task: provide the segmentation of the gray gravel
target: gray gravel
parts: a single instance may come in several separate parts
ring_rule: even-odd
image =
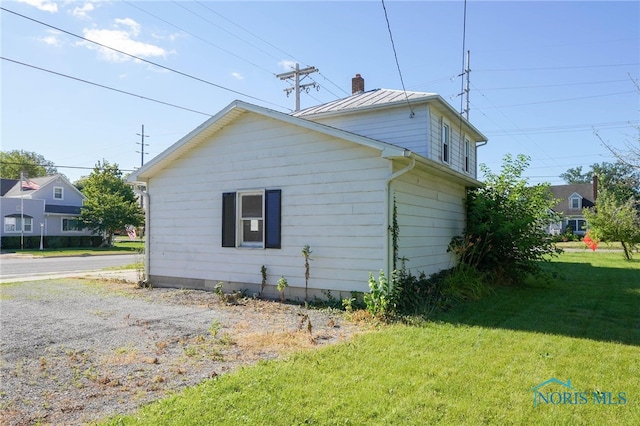
[[[237,305],[225,305],[213,293],[191,290],[159,289],[137,289],[133,283],[66,278],[53,280],[4,284],[0,286],[1,337],[0,350],[0,424],[15,425],[42,423],[47,424],[81,424],[119,413],[127,413],[142,405],[175,391],[261,359],[275,358],[285,349],[293,349],[337,342],[347,339],[358,330],[355,325],[344,323],[341,315],[326,311],[306,310],[300,307],[276,302],[244,299]],[[307,327],[309,322],[313,325],[311,335]]]

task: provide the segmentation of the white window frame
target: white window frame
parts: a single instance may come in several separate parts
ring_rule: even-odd
[[[64,198],[64,187],[56,186],[54,186],[53,189],[53,199],[56,200],[63,200]],[[60,197],[55,196],[57,195],[57,190],[59,190]]]
[[[264,248],[265,240],[265,190],[248,190],[246,191],[238,191],[237,194],[238,205],[237,212],[237,247],[254,248]],[[261,216],[243,216],[243,196],[261,196]],[[244,231],[245,221],[258,221],[257,225],[261,230],[261,234],[260,241],[244,241]]]
[[[470,173],[470,167],[471,157],[470,152],[471,143],[469,137],[465,135],[463,145],[463,156],[464,154],[463,162],[463,166],[464,170],[466,173]]]
[[[443,119],[441,126],[441,145],[442,161],[445,163],[450,164],[451,160],[451,127],[448,121]]]
[[[61,220],[61,231],[64,232],[68,233],[81,232],[85,229],[83,227],[79,229],[64,229],[65,225],[65,221],[77,221],[80,223],[81,227],[82,225],[79,221],[79,217],[62,217]]]
[[[581,197],[574,195],[575,196],[571,196],[569,200],[569,208],[572,210],[580,210],[581,206]],[[577,201],[575,208],[574,206],[574,201]]]
[[[5,233],[22,233],[20,232],[29,233],[33,233],[33,218],[25,217],[24,218],[20,217],[5,217],[3,225]],[[8,223],[7,222],[8,219],[13,219],[13,230],[7,228]],[[24,232],[22,229],[23,224],[22,219],[24,219]],[[20,226],[17,225],[20,224]]]

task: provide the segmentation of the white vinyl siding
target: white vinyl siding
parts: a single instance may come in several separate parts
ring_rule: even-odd
[[[300,268],[301,248],[308,244],[314,252],[309,287],[348,293],[352,290],[366,291],[368,274],[384,267],[384,242],[385,180],[389,174],[389,161],[379,157],[381,152],[246,112],[229,126],[218,132],[212,140],[202,142],[194,151],[188,152],[151,180],[149,186],[151,208],[150,229],[150,276],[208,280],[213,286],[218,281],[260,285],[262,264],[267,268],[268,284],[275,285],[279,276],[285,276],[292,287],[304,287],[304,268]],[[221,247],[222,193],[250,191],[254,188],[281,188],[281,250],[246,250]],[[185,189],[184,181],[190,182],[189,191]],[[184,220],[184,212],[189,212],[189,221]]]
[[[379,111],[358,112],[357,114],[347,114],[324,117],[305,116],[304,118],[344,130],[406,148],[424,157],[429,157],[428,132],[430,123],[429,110],[424,104],[413,107],[413,117],[405,104],[396,108]]]
[[[396,200],[398,215],[399,231],[399,256],[408,258],[406,265],[413,273],[424,272],[428,275],[443,269],[452,267],[454,263],[452,255],[446,251],[449,243],[454,236],[461,235],[465,225],[464,199],[466,191],[464,185],[452,183],[450,180],[436,176],[425,170],[414,169],[411,174],[406,174],[392,182],[393,194]]]
[[[442,155],[442,123],[449,123],[449,161],[447,164],[454,170],[471,177],[475,179],[477,174],[476,167],[476,160],[477,150],[475,140],[468,133],[461,137],[459,120],[455,120],[455,117],[444,116],[440,110],[432,108],[430,112],[430,123],[431,123],[429,136],[430,140],[430,151],[435,154],[434,160],[444,162]],[[466,136],[470,142],[468,159],[469,167],[468,173],[465,169],[465,159],[464,144],[461,139]]]

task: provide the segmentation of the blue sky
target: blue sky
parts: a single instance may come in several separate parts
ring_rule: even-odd
[[[25,17],[1,10],[1,148],[34,151],[53,161],[72,182],[91,171],[87,169],[104,159],[128,171],[140,165],[140,125],[145,125],[147,162],[236,98],[287,113],[294,108],[294,100],[282,91],[289,85],[275,77],[298,62],[301,67],[314,66],[321,71],[310,76],[321,88],[301,95],[302,108],[350,95],[352,77],[358,72],[364,77],[366,89],[402,89],[381,1],[324,2],[96,1],[3,0],[2,7]],[[638,137],[640,93],[632,81],[640,78],[640,2],[467,1],[465,49],[471,50],[470,121],[489,138],[489,144],[478,149],[480,161],[496,171],[504,154],[528,154],[532,159],[527,173],[532,182],[562,183],[558,175],[571,167],[615,160],[594,134],[594,128],[611,145],[621,148]],[[463,59],[463,1],[384,1],[406,90],[436,92],[459,110]],[[90,39],[205,81],[201,81],[100,48],[52,27]],[[74,80],[80,79],[185,108],[177,108]],[[72,79],[33,68],[33,66],[76,78]]]

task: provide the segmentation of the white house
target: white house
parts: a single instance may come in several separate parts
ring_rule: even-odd
[[[91,232],[78,221],[85,196],[78,190],[62,175],[49,176],[26,179],[22,181],[15,179],[2,179],[2,189],[0,193],[0,215],[3,221],[0,235],[4,237],[16,237],[22,235],[26,237],[47,237],[58,236],[62,237],[85,236],[90,236]]]
[[[487,142],[484,136],[437,94],[378,89],[366,92],[361,88],[350,97],[289,115],[236,100],[131,175],[129,181],[146,185],[147,277],[154,286],[211,289],[221,281],[226,289],[245,289],[252,293],[261,292],[261,266],[267,269],[266,297],[276,297],[276,281],[283,275],[289,282],[287,297],[304,299],[305,289],[303,246],[311,246],[309,295],[321,297],[327,290],[336,296],[354,291],[368,291],[368,274],[392,270],[393,246],[389,231],[396,203],[399,228],[399,257],[407,257],[407,268],[429,274],[453,266],[453,258],[446,250],[452,237],[461,234],[465,223],[464,197],[467,188],[481,185],[476,179],[477,146]],[[357,75],[353,86],[360,86]]]

